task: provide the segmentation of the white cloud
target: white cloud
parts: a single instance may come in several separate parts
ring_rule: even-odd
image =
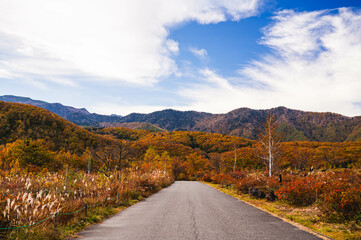
[[[229,82],[229,81],[224,78],[221,77],[211,70],[207,68],[205,69],[200,70],[200,73],[204,80],[211,84],[214,84],[215,87],[220,88],[226,90],[232,90],[232,86]]]
[[[167,49],[172,53],[177,54],[179,51],[179,43],[171,39],[168,39],[166,42]]]
[[[203,58],[207,56],[208,54],[206,50],[202,48],[201,49],[193,48],[194,47],[190,48],[190,51],[197,57],[202,59]]]
[[[8,73],[10,72],[4,69],[0,69],[0,78],[11,78],[12,77],[11,73]]]
[[[361,58],[361,12],[350,9],[343,8],[338,10],[328,11],[306,12],[282,11],[275,16],[271,25],[265,29],[265,35],[261,42],[274,50],[272,54],[252,63],[239,71],[238,79],[227,79],[208,69],[201,71],[201,75],[206,81],[202,84],[195,85],[188,89],[183,89],[179,94],[192,100],[189,108],[197,110],[215,112],[225,112],[243,106],[260,109],[281,106],[304,110],[317,111],[330,111],[352,116],[361,114],[360,104],[361,100],[361,70],[360,66]]]
[[[147,85],[152,84],[167,76],[177,72],[177,66],[172,57],[179,52],[178,42],[168,38],[170,27],[189,21],[196,21],[202,24],[217,23],[228,19],[237,20],[256,14],[261,0],[151,0],[132,1],[128,0],[61,0],[39,0],[25,1],[0,0],[0,45],[7,45],[7,41],[11,39],[11,48],[0,49],[1,53],[7,57],[0,58],[0,68],[2,72],[7,72],[11,75],[30,78],[45,79],[49,76],[63,78],[69,75],[101,81],[105,80]]]
[[[48,81],[57,83],[63,85],[76,86],[75,82],[66,76],[76,75],[80,73],[74,66],[67,62],[60,60],[49,54],[44,52],[42,49],[35,47],[24,41],[13,36],[7,36],[0,32],[0,72],[7,74],[0,74],[0,78],[14,79],[14,81],[26,81],[34,86],[37,86],[38,88],[47,89],[46,84],[42,81],[44,77]]]

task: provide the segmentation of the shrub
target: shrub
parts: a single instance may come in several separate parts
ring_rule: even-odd
[[[211,182],[212,180],[211,176],[209,174],[205,174],[205,176],[204,174],[201,180],[202,181],[207,182]]]
[[[230,185],[234,183],[235,181],[235,179],[234,179],[228,175],[223,173],[219,173],[221,174],[218,174],[212,177],[213,182],[218,183],[224,185]]]
[[[337,188],[333,189],[332,191],[328,191],[323,194],[323,198],[322,211],[329,220],[335,220],[333,221],[342,220],[361,220],[361,183],[355,186],[351,186],[344,184],[338,184]]]
[[[252,174],[254,175],[250,175],[244,178],[243,178],[237,182],[236,187],[237,191],[243,193],[248,193],[251,188],[258,188],[265,189],[266,185],[266,182],[265,177],[260,176],[256,174]]]
[[[234,171],[236,172],[231,172],[230,171],[229,176],[235,179],[242,179],[247,176],[246,175],[244,172],[240,171]]]
[[[299,178],[295,180],[289,182],[285,182],[281,188],[276,192],[276,195],[281,199],[292,205],[299,206],[307,206],[312,204],[316,201],[318,185],[316,181],[313,177],[305,177],[303,178]]]

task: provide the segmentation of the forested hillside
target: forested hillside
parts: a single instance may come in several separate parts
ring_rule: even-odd
[[[361,117],[348,117],[333,113],[329,113],[307,112],[280,107],[266,110],[256,110],[245,108],[240,108],[224,114],[215,114],[192,111],[178,111],[169,109],[146,114],[133,113],[126,116],[91,114],[85,109],[78,109],[71,107],[64,106],[58,103],[52,104],[27,98],[11,96],[1,96],[0,100],[11,102],[17,102],[35,105],[47,109],[76,124],[85,126],[102,127],[126,127],[134,129],[141,129],[159,131],[199,131],[204,132],[226,134],[252,139],[257,139],[263,124],[269,114],[274,115],[278,122],[278,132],[282,133],[285,141],[311,141],[326,142],[361,141]]]
[[[43,145],[47,149],[55,153],[63,151],[78,157],[78,163],[74,165],[86,167],[89,157],[94,158],[94,162],[104,163],[104,159],[113,158],[113,165],[129,166],[143,160],[148,150],[157,155],[166,154],[174,169],[179,168],[176,172],[183,172],[182,178],[196,178],[209,171],[219,172],[226,169],[230,170],[234,164],[234,152],[236,148],[237,160],[236,167],[247,168],[261,168],[266,167],[257,156],[257,152],[260,147],[257,141],[224,134],[183,131],[156,132],[155,129],[149,130],[134,130],[127,128],[92,128],[84,129],[44,109],[28,105],[0,102],[0,144],[8,147],[15,142],[19,145]],[[304,142],[292,142],[283,144],[283,154],[279,156],[278,164],[281,169],[289,167],[303,169],[313,166],[314,168],[345,167],[359,163],[361,156],[360,143],[329,143]],[[313,124],[324,125],[322,119],[313,117]],[[338,119],[339,115],[331,115]],[[331,130],[329,134],[336,132]]]
[[[41,108],[28,105],[0,102],[0,142],[3,146],[15,142],[27,145],[26,141],[42,141],[42,143],[34,142],[33,145],[42,144],[50,151],[55,152],[64,151],[82,158],[77,165],[85,167],[90,156],[102,163],[101,155],[105,158],[113,157],[124,166],[130,165],[143,159],[148,150],[161,156],[164,152],[172,159],[173,167],[182,169],[182,178],[196,178],[208,171],[218,172],[223,169],[231,169],[233,165],[235,147],[237,151],[237,167],[250,168],[256,167],[260,168],[264,167],[262,162],[257,157],[258,142],[225,134],[183,131],[160,132],[143,130],[134,130],[127,128],[91,128],[87,130],[65,120],[55,114]],[[278,165],[283,168],[287,167],[306,168],[312,167],[320,168],[334,166],[345,166],[359,163],[360,157],[360,143],[334,143],[296,142],[296,143],[283,143],[283,155],[279,157]],[[322,119],[313,117],[313,123],[321,126],[325,124]],[[340,116],[331,114],[331,117],[339,118]],[[195,163],[193,159],[197,159],[201,164]],[[330,130],[329,135],[336,132]],[[327,132],[327,126],[323,129]],[[191,158],[193,162],[189,162]]]
[[[32,98],[14,96],[10,95],[5,95],[0,97],[0,101],[27,104],[40,107],[50,111],[78,125],[97,126],[101,123],[105,123],[118,122],[121,117],[122,116],[112,115],[111,116],[92,113],[90,113],[84,108],[80,108],[80,109],[69,106],[65,106],[59,103],[49,103],[44,101],[36,100],[30,99]]]
[[[353,198],[351,204],[359,206],[357,195],[360,191],[356,183],[359,177],[358,170],[361,166],[361,142],[312,142],[308,141],[280,142],[274,157],[272,169],[273,176],[265,176],[269,165],[261,157],[266,147],[258,141],[225,134],[190,131],[162,131],[158,127],[147,130],[117,127],[103,128],[90,127],[85,129],[74,124],[49,111],[38,107],[22,104],[0,102],[0,179],[4,182],[0,197],[0,206],[6,206],[6,195],[19,203],[19,198],[12,189],[25,189],[24,194],[30,191],[41,191],[40,182],[45,185],[44,189],[56,195],[60,199],[69,199],[71,204],[62,203],[70,211],[81,209],[83,202],[99,202],[105,195],[112,196],[121,194],[125,199],[129,199],[128,179],[132,179],[131,198],[137,199],[141,196],[146,196],[171,183],[174,180],[202,180],[234,186],[239,192],[248,192],[252,188],[262,189],[269,192],[277,190],[276,195],[295,205],[308,205],[315,202],[314,194],[306,189],[316,189],[321,195],[322,204],[329,203],[324,215],[331,216],[332,207],[338,207],[341,200],[336,196],[327,195],[333,189],[339,189],[348,198]],[[28,218],[10,209],[14,221],[0,217],[0,223],[7,226],[28,223]],[[324,126],[328,121],[310,114],[313,124]],[[279,183],[274,175],[282,173],[287,182],[283,185]],[[356,214],[346,215],[347,219],[356,219],[360,211],[355,209]],[[95,181],[91,183],[92,189],[97,189],[90,193],[87,189],[89,185],[84,179]],[[333,182],[333,174],[343,181]],[[335,209],[336,213],[349,214],[343,210]],[[34,184],[33,188],[26,189],[28,182]],[[105,190],[104,184],[111,186],[110,190]],[[297,193],[308,198],[297,198]],[[338,115],[329,114],[336,119],[340,119]],[[59,208],[47,211],[51,214]],[[310,186],[307,182],[312,182],[315,186]],[[73,179],[67,184],[68,177]],[[330,134],[336,131],[325,131]],[[48,179],[54,179],[52,184]],[[39,216],[33,218],[42,220]],[[29,176],[24,180],[23,175]]]
[[[240,108],[225,114],[214,114],[194,112],[183,112],[172,110],[167,110],[156,112],[149,114],[131,114],[124,117],[121,121],[128,122],[146,122],[156,124],[161,127],[170,130],[199,131],[234,135],[251,139],[257,139],[262,126],[269,114],[273,115],[278,121],[279,128],[278,131],[282,133],[285,141],[327,141],[331,142],[354,141],[361,141],[361,117],[352,118],[332,113],[327,113],[305,112],[296,110],[288,109],[284,107],[279,107],[268,110],[254,110],[246,108]]]
[[[47,110],[38,107],[22,104],[0,102],[0,164],[5,169],[17,165],[21,168],[38,169],[45,168],[51,170],[58,170],[62,169],[67,165],[78,168],[85,169],[90,155],[109,146],[116,148],[120,144],[118,140],[98,135],[90,132],[70,122]],[[95,162],[94,167],[98,168],[102,165]]]
[[[41,108],[22,104],[6,103],[0,101],[0,144],[9,143],[21,139],[28,139],[35,140],[42,139],[50,144],[52,150],[68,150],[75,153],[80,154],[87,148],[96,148],[107,143],[109,141],[113,141],[112,139],[108,139],[90,132],[66,120],[51,112]]]

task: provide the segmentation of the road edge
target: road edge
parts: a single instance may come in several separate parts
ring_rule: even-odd
[[[135,205],[144,201],[148,198],[160,192],[169,187],[175,183],[175,181],[174,180],[171,184],[165,187],[163,187],[156,192],[146,197],[142,197],[141,199],[134,199],[130,202],[128,204],[130,205],[125,205],[113,206],[112,208],[116,210],[117,211],[108,216],[104,217],[98,222],[94,222],[88,225],[83,227],[79,230],[75,232],[70,234],[63,239],[66,240],[76,240],[84,238],[78,234],[86,230],[86,229],[102,223],[106,220],[107,220],[122,212]]]
[[[280,219],[283,221],[288,223],[300,229],[310,233],[324,240],[335,240],[331,238],[315,231],[303,225],[288,219],[271,212],[265,209],[253,204],[236,197],[226,193],[215,187],[211,185],[206,182],[199,182],[213,188],[214,189],[222,193],[235,198],[240,201],[246,204],[256,208],[271,215]]]

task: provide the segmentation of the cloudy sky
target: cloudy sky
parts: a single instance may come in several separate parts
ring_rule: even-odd
[[[303,110],[335,112],[350,116],[361,115],[361,1],[342,0],[191,0],[0,0],[0,95],[14,95],[79,107],[86,107],[90,112],[125,115],[134,112],[146,113],[167,108],[223,113],[242,107],[265,109],[280,106]]]

